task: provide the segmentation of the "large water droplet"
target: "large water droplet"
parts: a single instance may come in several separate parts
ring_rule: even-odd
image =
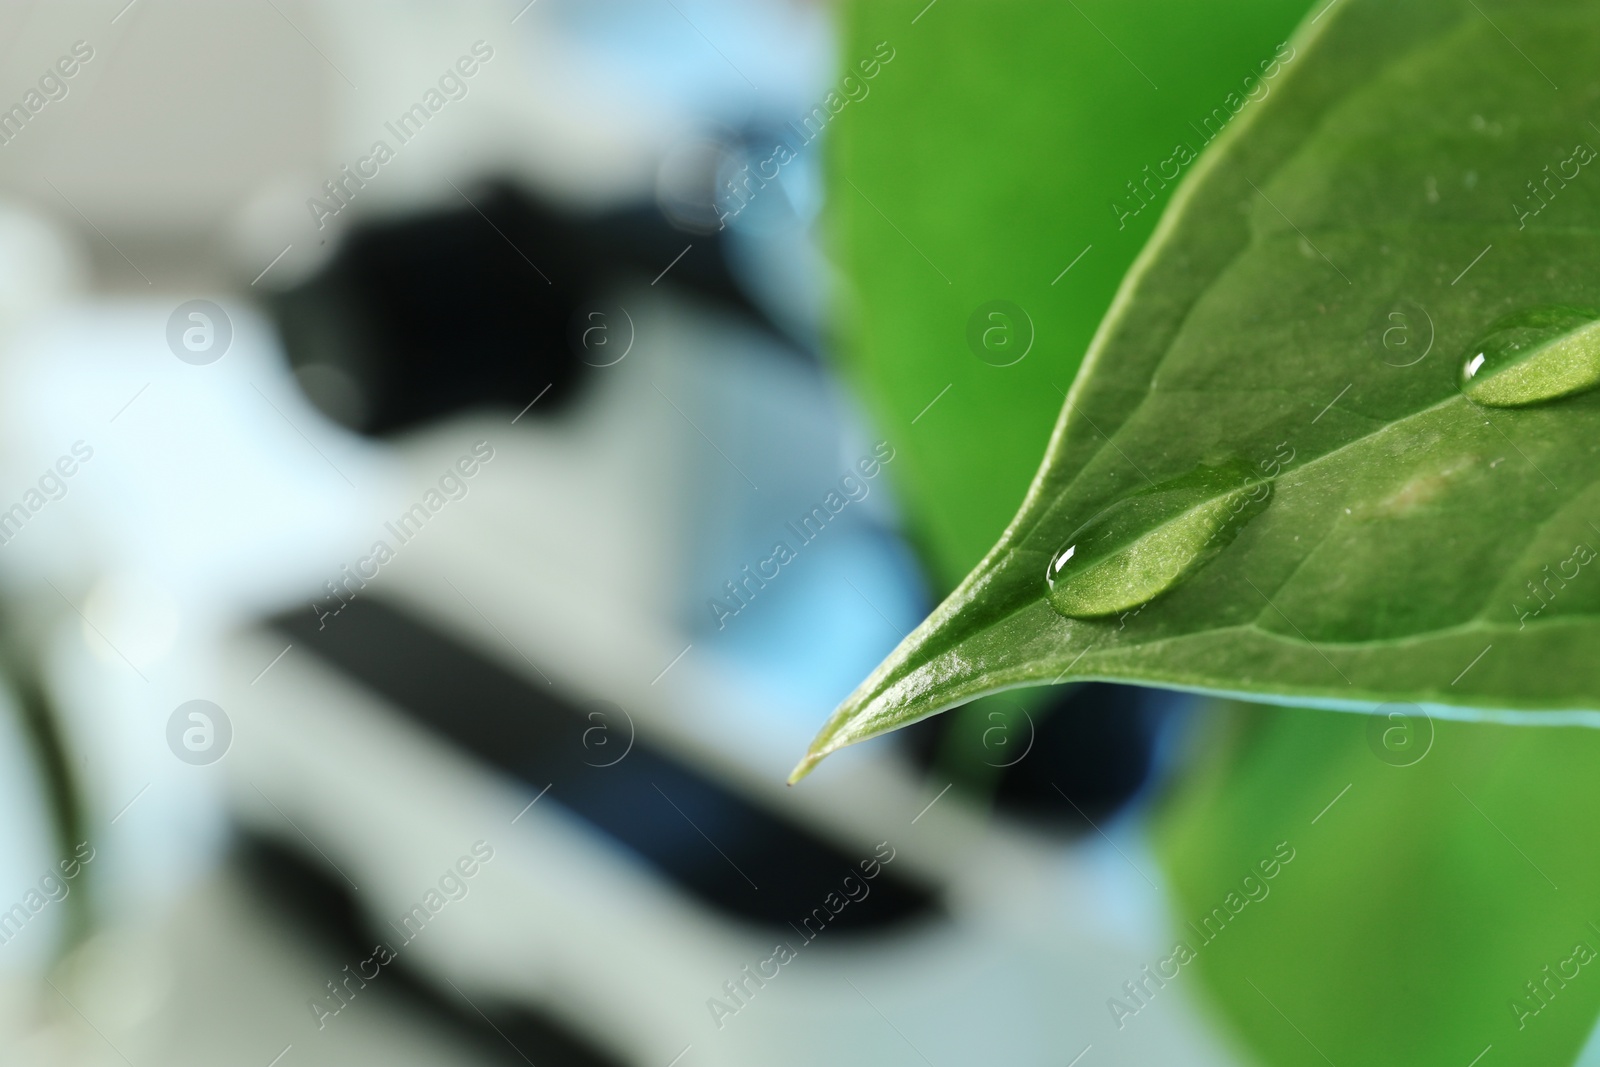
[[[1216,466],[1201,466],[1187,474],[1145,489],[1108,507],[1078,529],[1047,564],[1047,600],[1058,613],[1071,618],[1092,618],[1113,615],[1144,604],[1187,578],[1226,546],[1268,504],[1273,488],[1247,462],[1231,461]]]
[[[1479,341],[1470,348],[1462,366],[1460,384],[1465,395],[1481,404],[1498,407],[1523,406],[1583,392],[1600,386],[1600,313],[1567,306],[1548,306],[1521,311],[1496,321]]]

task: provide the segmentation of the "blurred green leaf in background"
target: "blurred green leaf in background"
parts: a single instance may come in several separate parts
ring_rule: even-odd
[[[1600,953],[1600,791],[1591,784],[1600,759],[1600,732],[1584,728],[1542,728],[1429,721],[1410,708],[1390,717],[1232,704],[1217,707],[1208,740],[1215,747],[1164,806],[1156,837],[1171,882],[1176,933],[1198,940],[1190,931],[1278,841],[1288,841],[1297,853],[1265,899],[1246,906],[1211,943],[1199,948],[1194,966],[1229,1022],[1264,1063],[1276,1065],[1375,1064],[1464,1067],[1492,1044],[1487,1064],[1571,1065],[1600,1012],[1600,958],[1584,963],[1576,945]]]
[[[1173,186],[1147,180],[1183,141],[1196,142],[1208,116],[1254,81],[1307,9],[1305,0],[1242,0],[1224,5],[1112,0],[898,0],[846,5],[840,59],[851,66],[886,40],[896,52],[865,98],[844,109],[829,131],[831,247],[849,282],[840,320],[843,367],[901,458],[898,481],[933,579],[942,594],[955,586],[998,538],[1028,486],[1084,352],[1124,274],[1151,232]],[[1129,182],[1153,200],[1134,215]],[[1005,301],[1023,314],[987,307]]]

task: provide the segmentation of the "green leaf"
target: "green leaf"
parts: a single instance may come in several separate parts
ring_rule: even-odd
[[[1169,798],[1154,826],[1172,897],[1172,930],[1197,953],[1174,981],[1190,995],[1203,990],[1259,1063],[1293,1067],[1380,1063],[1424,1067],[1465,1067],[1492,1045],[1481,1063],[1572,1064],[1600,1012],[1600,985],[1586,963],[1574,980],[1539,986],[1583,945],[1600,950],[1593,900],[1600,891],[1600,793],[1590,783],[1600,752],[1600,731],[1442,722],[1235,705],[1211,712],[1213,757]],[[1284,841],[1296,856],[1273,880],[1263,879],[1256,865]],[[1222,924],[1206,921],[1230,894],[1256,896]],[[1157,993],[1152,1011],[1164,1011],[1165,990]],[[1152,1022],[1141,1013],[1129,1029]]]
[[[1524,407],[1482,406],[1460,390],[1466,360],[1508,315],[1600,304],[1595,277],[1583,267],[1600,211],[1600,178],[1575,162],[1600,135],[1586,116],[1600,27],[1591,4],[1340,0],[1303,25],[1264,99],[1247,105],[1192,166],[1094,338],[1021,511],[977,568],[832,715],[794,777],[830,751],[997,690],[1088,676],[1359,709],[1396,697],[1463,709],[1594,709],[1600,690],[1600,657],[1594,656],[1600,583],[1582,554],[1600,541],[1600,497],[1591,480],[1600,440],[1600,394],[1582,393]],[[1088,530],[1102,562],[1149,534],[1171,579],[1144,606],[1117,615],[1067,618],[1051,607],[1045,571]],[[1226,530],[1222,547],[1178,560],[1163,529],[1201,505],[1140,497],[1244,467],[1272,488],[1268,505]],[[1571,379],[1571,351],[1546,379]]]

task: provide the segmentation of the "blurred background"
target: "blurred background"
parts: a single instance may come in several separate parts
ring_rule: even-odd
[[[828,713],[992,545],[1022,497],[1088,341],[1172,189],[1151,171],[1275,86],[1303,2],[1244,0],[1222,11],[1165,1],[506,0],[462,3],[98,1],[0,7],[0,896],[0,1061],[10,1064],[1016,1064],[1574,1063],[1600,1010],[1600,980],[1539,987],[1541,971],[1600,941],[1600,857],[1572,828],[1596,823],[1591,735],[1246,706],[1093,682],[993,697],[833,757],[799,788],[781,784]]]

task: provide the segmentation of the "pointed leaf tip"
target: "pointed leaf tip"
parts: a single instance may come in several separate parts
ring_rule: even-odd
[[[1363,711],[1394,700],[1449,707],[1460,718],[1586,713],[1600,706],[1600,600],[1591,585],[1560,593],[1591,557],[1599,522],[1591,448],[1600,426],[1589,328],[1594,279],[1577,268],[1600,205],[1579,199],[1517,205],[1514,230],[1499,190],[1519,188],[1527,161],[1586,125],[1581,96],[1552,98],[1542,82],[1494,82],[1504,137],[1487,157],[1474,133],[1485,71],[1500,69],[1506,36],[1547,42],[1539,57],[1557,81],[1581,79],[1600,38],[1600,25],[1578,0],[1495,7],[1495,26],[1458,0],[1349,0],[1302,25],[1272,87],[1203,144],[1091,342],[1021,511],[977,569],[835,711],[790,780],[802,778],[827,753],[999,690],[1093,678]],[[1417,194],[1419,174],[1472,174],[1438,204]],[[1244,469],[1269,495],[1244,499],[1219,472]]]
[[[797,764],[789,776],[786,784],[792,786],[797,784],[803,779],[810,774],[823,757],[822,754],[811,751]]]

